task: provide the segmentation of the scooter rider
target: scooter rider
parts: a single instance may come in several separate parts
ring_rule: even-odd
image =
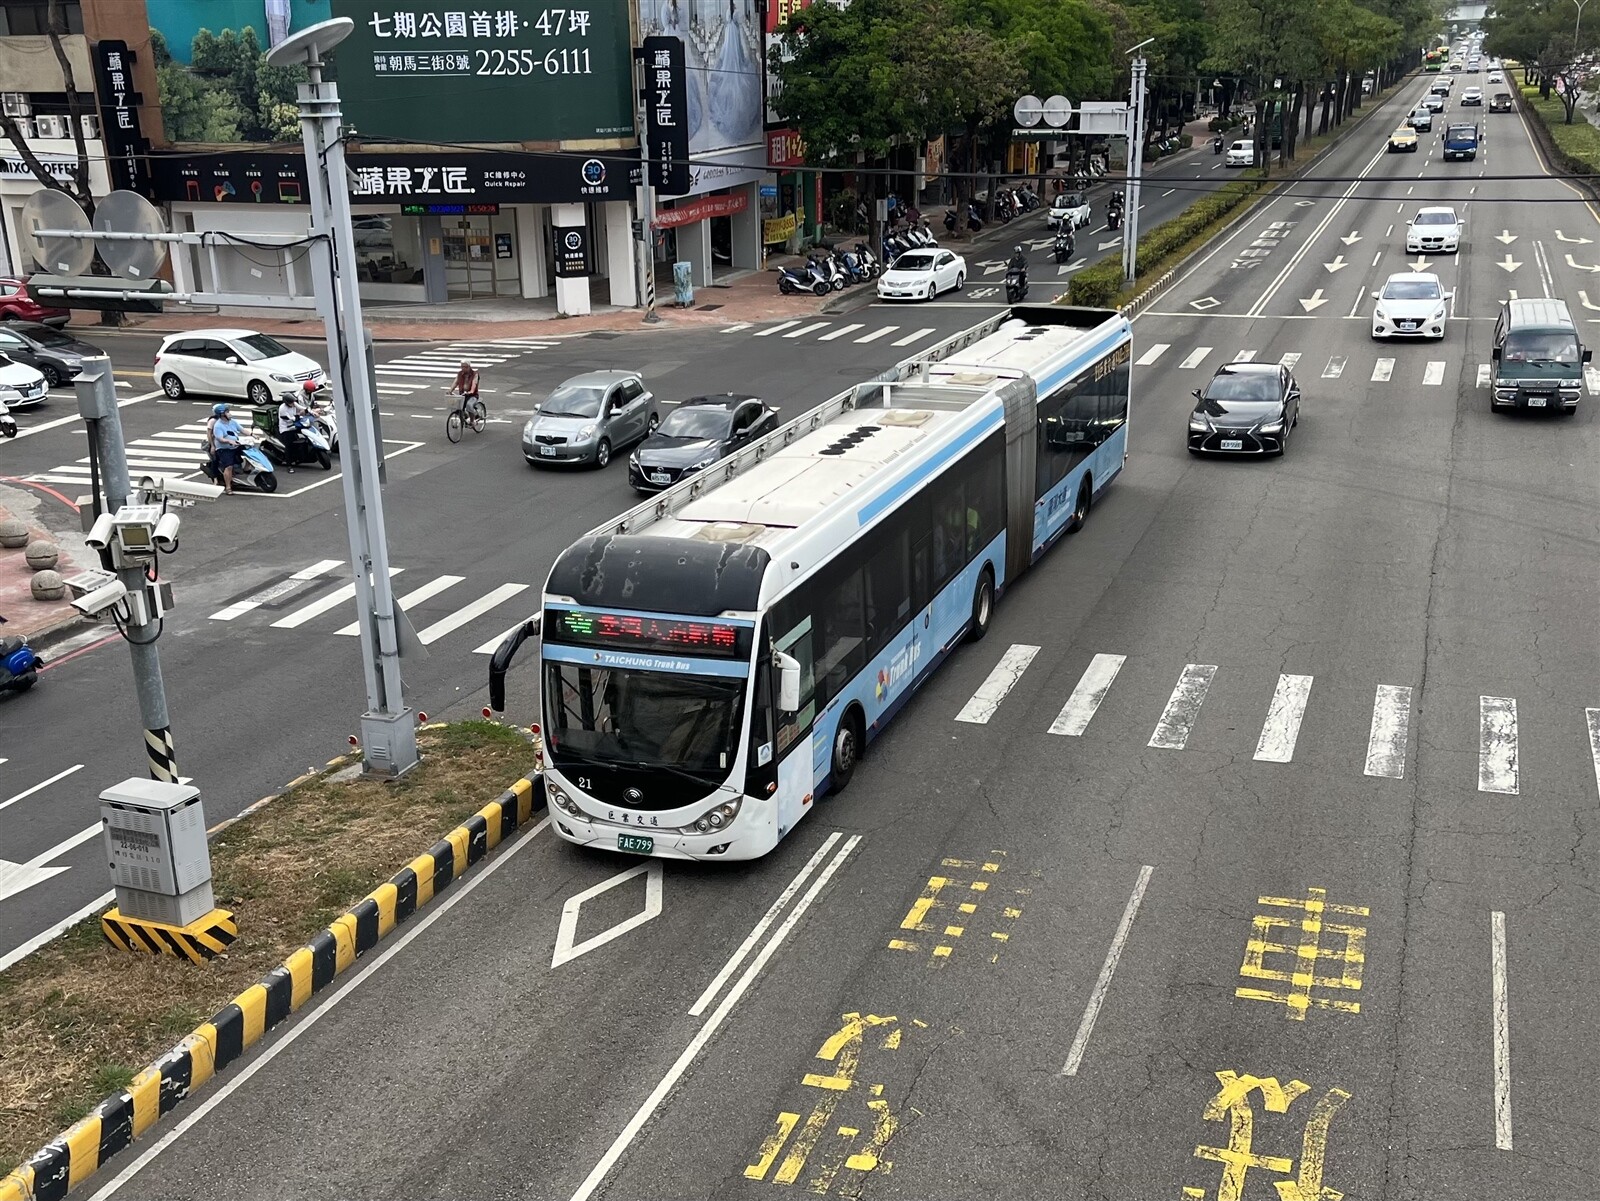
[[[243,430],[231,417],[230,406],[226,403],[217,403],[212,409],[213,416],[210,426],[210,440],[214,461],[222,477],[226,494],[233,495],[233,483],[234,469],[241,462]]]
[[[310,393],[302,392],[301,394],[285,393],[277,411],[278,419],[278,437],[284,448],[285,462],[292,464],[298,456],[298,450],[305,442],[302,426],[309,419],[311,400]],[[310,381],[306,383],[314,389]]]
[[[1011,257],[1007,264],[1008,273],[1014,272],[1019,273],[1026,279],[1028,268],[1026,255],[1022,246],[1017,244],[1014,249]]]

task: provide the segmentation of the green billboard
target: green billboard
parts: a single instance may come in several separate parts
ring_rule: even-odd
[[[346,120],[361,134],[429,142],[510,142],[587,140],[633,136],[634,124],[631,38],[628,0],[584,0],[584,9],[557,8],[518,0],[475,3],[457,0],[332,0],[333,15],[352,18],[356,28],[336,52],[338,81]]]

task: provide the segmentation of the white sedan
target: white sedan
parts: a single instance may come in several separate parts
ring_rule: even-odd
[[[942,248],[906,250],[878,278],[877,292],[880,299],[932,299],[942,291],[962,289],[966,276],[966,262],[961,256]]]
[[[0,405],[13,409],[42,403],[48,395],[48,386],[44,375],[35,368],[0,354]]]
[[[276,405],[284,391],[300,391],[307,380],[322,385],[327,375],[317,362],[289,349],[267,334],[239,329],[201,329],[166,336],[155,357],[154,377],[157,383],[170,399],[180,399],[188,393],[245,398],[256,407]]]
[[[1459,251],[1463,225],[1454,209],[1447,206],[1431,206],[1420,208],[1407,227],[1406,238],[1407,253],[1454,253]]]
[[[1372,337],[1376,339],[1393,337],[1444,338],[1451,293],[1444,290],[1437,274],[1408,272],[1392,274],[1381,290],[1372,293],[1375,303],[1372,320]]]
[[[1247,140],[1237,140],[1228,146],[1225,156],[1225,166],[1230,167],[1250,167],[1255,165],[1255,142]]]

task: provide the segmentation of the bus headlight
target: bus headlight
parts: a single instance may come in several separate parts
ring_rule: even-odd
[[[723,829],[730,825],[736,817],[742,804],[742,796],[722,803],[707,811],[691,825],[682,828],[683,832],[689,834],[704,834]]]
[[[583,821],[590,821],[588,815],[562,790],[554,784],[547,784],[547,794],[550,805],[568,815]]]

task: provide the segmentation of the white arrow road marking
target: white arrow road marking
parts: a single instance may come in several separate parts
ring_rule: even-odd
[[[1495,239],[1508,246],[1517,239],[1519,235],[1511,235],[1508,230],[1503,230],[1501,235],[1496,235]]]
[[[1565,260],[1568,266],[1576,270],[1591,272],[1600,272],[1600,266],[1583,265],[1575,262],[1571,254],[1567,253],[1565,256]]]
[[[1476,387],[1481,388],[1488,386],[1490,380],[1491,370],[1490,365],[1486,363],[1481,363],[1477,365],[1476,378]]]
[[[993,275],[1004,271],[1006,266],[1006,261],[980,261],[976,265],[983,269],[985,275]]]
[[[1335,356],[1330,358],[1322,373],[1322,379],[1339,379],[1342,375],[1346,362],[1346,356]]]
[[[1080,269],[1087,264],[1087,258],[1081,258],[1072,263],[1058,266],[1058,277],[1063,276],[1072,272]]]
[[[1349,264],[1345,263],[1342,255],[1338,255],[1332,262],[1323,264],[1325,269],[1330,273],[1335,273]]]
[[[1571,238],[1566,237],[1561,230],[1557,229],[1555,232],[1559,241],[1574,244],[1590,244],[1593,240],[1585,237]]]
[[[1195,349],[1178,364],[1180,369],[1192,369],[1196,367],[1211,353],[1214,348],[1209,346],[1202,346]]]
[[[1589,299],[1585,291],[1579,290],[1577,293],[1584,307],[1594,311],[1600,311],[1600,305],[1593,304]]]
[[[1033,251],[1052,248],[1054,241],[1053,236],[1040,239],[1033,239],[1027,243]]]
[[[613,876],[565,900],[551,966],[555,968],[602,946],[659,916],[662,911],[662,892],[663,870],[661,861],[655,860]],[[641,911],[580,943],[574,943],[579,912],[583,903],[641,875],[645,876],[645,905]]]
[[[1376,361],[1370,380],[1375,383],[1387,382],[1391,381],[1395,360],[1391,358],[1381,358]]]
[[[1410,264],[1413,271],[1417,272],[1421,272],[1427,267],[1427,259],[1420,254],[1415,261]]]
[[[68,870],[67,866],[49,867],[45,865],[81,844],[100,834],[101,824],[97,822],[22,864],[0,860],[0,901]]]
[[[1170,348],[1170,344],[1157,343],[1150,346],[1143,355],[1135,361],[1135,365],[1142,366],[1148,366],[1154,364],[1166,350]]]
[[[1508,253],[1501,262],[1495,264],[1508,272],[1513,272],[1520,267],[1522,263],[1513,259]]]
[[[1361,235],[1353,229],[1350,234],[1340,238],[1340,241],[1347,246],[1362,240]]]
[[[1313,295],[1309,298],[1300,299],[1299,302],[1306,312],[1310,312],[1328,302],[1323,297],[1323,289],[1319,288],[1314,291]]]
[[[1098,243],[1098,250],[1103,251],[1121,244],[1122,239],[1120,236],[1109,241]]]
[[[1446,363],[1442,361],[1431,361],[1426,364],[1424,373],[1423,384],[1427,386],[1437,386],[1442,385]]]

